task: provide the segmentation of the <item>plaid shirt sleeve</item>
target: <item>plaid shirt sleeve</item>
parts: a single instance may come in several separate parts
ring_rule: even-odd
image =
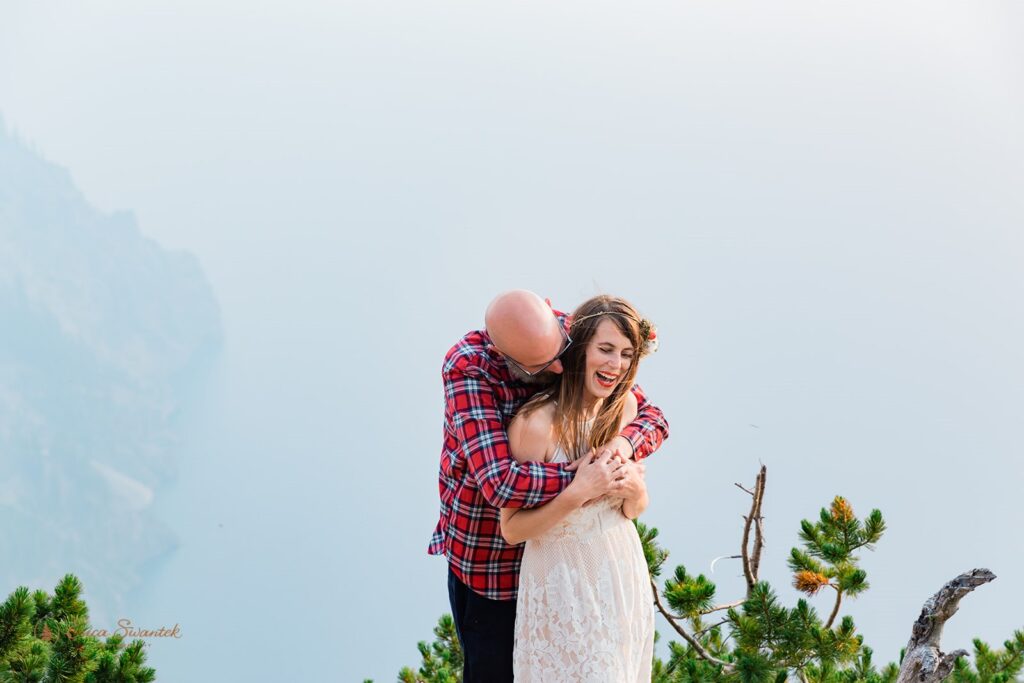
[[[638,400],[638,414],[635,420],[622,430],[621,435],[627,439],[633,447],[634,456],[637,461],[647,457],[659,448],[668,436],[668,424],[661,410],[649,402],[639,385],[634,385],[632,390]]]
[[[503,417],[494,394],[494,388],[475,367],[452,368],[445,373],[445,395],[454,435],[460,445],[470,476],[487,502],[494,507],[533,507],[548,502],[559,494],[572,480],[572,473],[565,471],[561,465],[537,462],[519,464],[511,456]]]

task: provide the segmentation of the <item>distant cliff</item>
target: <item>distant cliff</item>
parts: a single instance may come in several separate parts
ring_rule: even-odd
[[[81,578],[92,601],[116,611],[122,595],[138,583],[140,566],[170,552],[177,543],[170,529],[148,510],[159,491],[175,476],[177,421],[191,387],[200,386],[220,348],[221,330],[217,302],[197,260],[188,253],[167,251],[140,233],[132,214],[105,214],[95,210],[75,188],[67,171],[45,160],[8,131],[0,119],[0,586],[4,595],[17,584],[47,585],[72,570]]]

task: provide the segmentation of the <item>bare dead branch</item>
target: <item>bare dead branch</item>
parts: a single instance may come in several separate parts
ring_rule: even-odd
[[[751,572],[755,582],[759,579],[759,568],[764,542],[761,510],[763,501],[766,484],[766,466],[762,465],[756,483],[755,491],[756,506],[752,511],[755,527],[755,533],[754,544],[751,559]]]
[[[754,495],[754,492],[737,482],[734,482],[734,485],[746,492],[752,496]]]
[[[747,585],[746,595],[749,598],[756,582],[751,571],[750,559],[748,553],[748,547],[751,522],[752,516],[744,516],[745,523],[742,538],[741,555],[744,575]]]
[[[727,618],[710,625],[703,628],[699,631],[695,632],[695,637],[700,637],[714,628],[722,625],[728,622]]]
[[[738,483],[734,484],[752,497],[749,515],[743,516],[744,526],[740,555],[730,557],[742,559],[744,573],[747,583],[747,598],[709,608],[698,613],[702,616],[742,605],[750,596],[757,581],[758,572],[764,541],[761,510],[766,482],[766,467],[762,464],[753,488],[749,489]],[[674,629],[694,650],[702,659],[722,667],[725,672],[730,673],[736,669],[734,664],[720,660],[709,653],[701,644],[697,638],[716,626],[727,623],[728,618],[701,630],[692,636],[681,623],[685,617],[672,614],[664,605],[657,584],[652,576],[650,580],[656,607]],[[752,527],[754,531],[753,545],[751,549],[751,531]],[[724,640],[728,641],[734,634],[730,633]],[[700,626],[698,621],[693,628]]]
[[[677,618],[668,611],[662,603],[659,590],[652,576],[650,580],[656,606],[658,610],[675,630],[694,650],[702,659],[717,665],[722,666],[724,671],[731,672],[734,668],[733,664],[718,659],[711,655],[700,643],[695,637],[691,635],[678,623]]]
[[[749,598],[753,591],[756,584],[761,552],[763,545],[763,538],[761,533],[760,512],[766,477],[766,466],[762,466],[757,476],[752,496],[751,512],[743,518],[745,522],[743,531],[741,551],[743,562],[743,570],[747,585],[747,597]],[[749,549],[751,528],[757,520],[755,534],[753,552]]]
[[[720,611],[729,609],[743,605],[747,601],[744,599],[715,606],[706,610],[699,611],[697,616],[705,616]],[[686,615],[676,615],[666,611],[665,614],[666,618],[670,617],[674,619],[681,620],[688,618]]]
[[[701,615],[705,615],[713,613],[717,611],[725,610],[740,606],[746,602],[746,601],[742,599],[733,602],[715,606],[709,609],[700,612]]]

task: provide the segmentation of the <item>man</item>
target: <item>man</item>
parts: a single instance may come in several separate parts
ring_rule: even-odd
[[[467,333],[446,355],[442,372],[446,402],[443,446],[439,472],[440,516],[428,553],[447,556],[449,598],[464,657],[463,683],[500,683],[512,680],[512,655],[516,600],[522,546],[507,545],[500,532],[499,507],[536,507],[553,499],[571,482],[576,466],[536,462],[517,464],[511,456],[505,431],[508,423],[521,404],[563,370],[559,359],[572,342],[566,331],[566,319],[532,291],[516,290],[501,294],[490,303],[485,315],[485,330]],[[644,467],[636,463],[657,449],[668,435],[668,426],[660,410],[650,404],[637,386],[633,388],[638,400],[638,418],[596,456],[603,466],[592,469],[588,476],[602,476],[608,494],[623,486],[617,467]],[[613,451],[627,460],[627,464],[615,465]]]

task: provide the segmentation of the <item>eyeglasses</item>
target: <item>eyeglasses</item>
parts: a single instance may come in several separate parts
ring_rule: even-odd
[[[560,320],[558,326],[565,340],[565,344],[559,353],[555,357],[533,372],[527,370],[518,362],[506,354],[502,354],[507,362],[514,366],[517,370],[529,377],[533,377],[541,373],[562,357],[569,348],[573,341],[566,331]]]

